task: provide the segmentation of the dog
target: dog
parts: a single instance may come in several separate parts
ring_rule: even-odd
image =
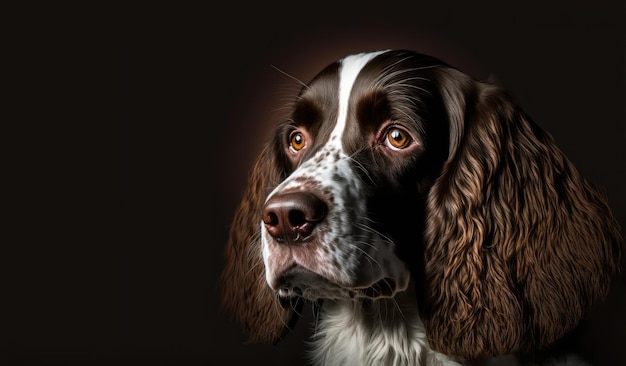
[[[309,354],[313,365],[455,365],[548,349],[572,332],[593,304],[604,299],[621,268],[622,236],[604,195],[583,177],[557,147],[552,137],[537,125],[502,87],[477,80],[436,58],[408,50],[386,50],[350,55],[329,65],[304,86],[253,167],[246,190],[234,216],[225,252],[226,264],[222,274],[223,306],[233,314],[253,342],[275,342],[293,327],[303,300],[315,304],[318,316]],[[562,362],[580,361],[573,355]]]

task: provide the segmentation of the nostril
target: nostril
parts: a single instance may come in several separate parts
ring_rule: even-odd
[[[299,210],[290,210],[288,216],[289,221],[292,226],[295,227],[299,227],[305,224],[306,224],[307,220],[304,212],[303,212]]]
[[[263,217],[263,222],[267,225],[274,226],[278,225],[279,221],[278,216],[273,212],[267,212]]]

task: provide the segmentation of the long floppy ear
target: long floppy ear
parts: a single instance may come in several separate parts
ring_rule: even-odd
[[[507,94],[497,87],[477,82],[455,70],[447,70],[441,93],[449,111],[451,138],[449,157],[428,196],[425,238],[425,295],[422,312],[431,347],[441,352],[469,358],[481,358],[494,355],[534,350],[545,347],[572,330],[594,302],[606,297],[612,278],[619,272],[622,238],[604,196],[584,179],[556,146],[552,138],[529,119]]]
[[[230,228],[229,237],[225,252],[226,264],[221,276],[222,302],[224,308],[231,312],[247,334],[251,342],[277,342],[296,319],[293,304],[281,304],[275,292],[266,284],[260,235],[262,207],[268,194],[278,183],[283,173],[278,167],[276,156],[271,147],[275,144],[268,144],[256,162],[249,176],[248,184],[242,200],[237,209]]]

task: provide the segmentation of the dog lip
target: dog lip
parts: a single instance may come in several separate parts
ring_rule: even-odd
[[[289,273],[292,273],[298,265],[294,261],[284,268],[281,272],[279,276],[275,277],[270,285],[271,288],[275,290],[280,291],[286,288],[291,287],[288,284]]]
[[[276,289],[279,293],[292,293],[295,289],[299,289],[301,294],[303,288],[305,288],[312,284],[326,280],[321,276],[308,269],[301,266],[294,262],[291,265],[281,272],[274,282],[272,288]]]
[[[386,298],[390,298],[394,296],[396,292],[397,287],[396,283],[393,279],[389,278],[384,278],[365,288],[361,288],[351,292],[350,296],[367,298],[371,299]]]
[[[306,268],[296,264],[283,271],[273,284],[272,288],[276,291],[278,297],[283,299],[297,297],[301,297],[309,300],[330,299],[337,299],[348,298],[349,289],[339,284],[335,283],[327,278]]]

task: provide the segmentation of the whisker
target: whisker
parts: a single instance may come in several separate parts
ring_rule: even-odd
[[[376,184],[374,180],[365,166],[360,162],[356,159],[353,157],[355,156],[359,153],[365,150],[365,148],[357,150],[355,153],[351,154],[353,155],[348,156],[348,159],[356,165],[365,175],[372,184]]]
[[[316,337],[318,336],[318,332],[320,328],[320,326],[319,322],[321,317],[320,314],[321,310],[321,306],[316,302],[315,301],[312,305],[311,310],[313,313],[314,325],[314,329],[313,336]]]
[[[282,318],[281,314],[282,310],[283,310],[278,301],[277,300],[274,304],[273,308],[274,308],[277,314],[277,317],[282,320],[281,321],[284,327],[290,331],[292,331],[292,329],[290,328],[288,323]]]
[[[358,226],[362,229],[369,232],[377,235],[384,239],[387,243],[392,244],[394,244],[394,241],[392,239],[373,228],[365,225],[365,224],[357,222],[356,225]]]
[[[376,264],[379,268],[383,268],[378,261],[377,261],[372,257],[366,251],[354,244],[351,244],[351,248],[352,247],[362,252],[371,264],[372,262]]]
[[[395,298],[391,298],[392,305],[393,303],[396,309],[397,309],[397,313],[399,314],[403,321],[406,321],[406,319],[404,315],[403,311]]]
[[[301,301],[305,301],[301,298],[296,296],[295,303],[292,304],[291,300],[290,303],[291,307],[295,314],[300,317],[303,315],[297,310],[297,306],[300,300]]]
[[[356,237],[354,242],[370,248],[374,250],[379,250],[379,248],[375,245],[367,241],[368,237],[364,237],[363,235],[360,235],[360,237]]]
[[[308,85],[307,85],[303,82],[297,78],[292,75],[291,75],[284,71],[274,65],[271,64],[270,66],[282,74],[290,78],[298,83],[303,87],[307,89],[308,89]]]

